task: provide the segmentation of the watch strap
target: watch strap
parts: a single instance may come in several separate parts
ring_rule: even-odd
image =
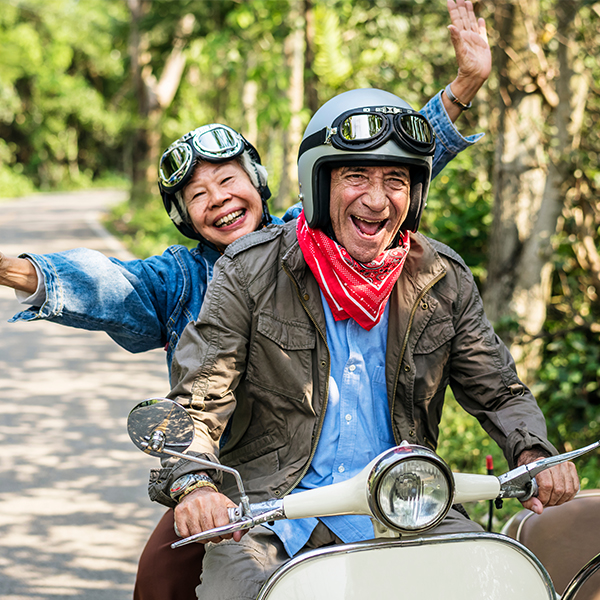
[[[213,486],[216,492],[217,488],[213,480],[207,474],[193,473],[188,473],[175,480],[171,486],[169,494],[172,499],[178,501],[190,487],[201,482],[205,485]]]

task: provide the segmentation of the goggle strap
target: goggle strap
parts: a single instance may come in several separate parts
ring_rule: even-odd
[[[301,144],[299,149],[298,158],[303,155],[307,151],[321,145],[325,143],[327,136],[328,128],[324,128],[307,137],[303,140]]]

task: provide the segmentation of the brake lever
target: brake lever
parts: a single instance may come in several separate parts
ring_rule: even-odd
[[[229,518],[231,522],[226,525],[207,530],[177,541],[171,544],[171,548],[175,548],[195,542],[199,542],[251,528],[255,526],[266,522],[284,519],[286,518],[283,507],[283,500],[269,500],[265,502],[250,505],[250,511],[252,516],[249,517],[244,514],[244,509],[241,504],[237,507],[228,509]]]
[[[517,498],[523,502],[537,495],[539,489],[534,476],[547,469],[579,457],[599,447],[600,447],[600,440],[583,448],[555,456],[539,459],[530,463],[521,466],[499,476],[498,479],[501,485],[501,489],[498,499],[509,498]]]

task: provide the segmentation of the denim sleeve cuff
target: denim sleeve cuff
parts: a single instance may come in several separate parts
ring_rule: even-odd
[[[446,151],[455,155],[472,145],[484,136],[484,132],[464,137],[458,130],[449,117],[443,104],[441,91],[433,97],[421,111],[431,123],[435,130],[437,135],[437,142],[443,145]]]

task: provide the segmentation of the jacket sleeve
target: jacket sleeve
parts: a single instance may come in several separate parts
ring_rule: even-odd
[[[462,136],[449,117],[444,107],[441,95],[440,91],[419,111],[429,120],[434,130],[436,137],[436,147],[432,165],[432,179],[436,177],[453,158],[459,153],[477,142],[485,134],[481,133],[465,137]]]
[[[120,345],[131,352],[140,352],[164,346],[167,340],[167,322],[173,296],[177,295],[177,286],[173,279],[181,276],[175,267],[175,260],[171,257],[152,257],[146,260],[120,261],[89,249],[80,248],[59,253],[44,255],[27,254],[22,256],[32,261],[42,273],[46,290],[46,298],[40,307],[32,307],[15,315],[10,322],[44,319],[75,328],[104,331]]]
[[[451,355],[450,384],[457,400],[468,412],[476,417],[483,427],[502,449],[511,468],[515,467],[518,456],[524,450],[539,446],[554,456],[557,452],[547,439],[545,419],[531,392],[518,377],[514,361],[507,348],[495,333],[484,312],[482,301],[469,269],[464,266],[459,268],[459,300],[454,318],[455,336],[452,344]]]
[[[213,278],[197,321],[188,324],[182,335],[174,355],[171,372],[172,389],[168,397],[184,406],[194,421],[195,437],[187,452],[218,463],[219,444],[226,426],[236,406],[235,390],[246,370],[246,356],[251,324],[251,313],[244,289],[243,278],[238,276],[234,261],[224,255],[216,264]],[[149,494],[151,499],[169,506],[168,489],[174,480],[184,474],[204,470],[218,483],[222,481],[221,471],[203,469],[196,464],[182,460],[164,459],[161,470],[150,474]]]

